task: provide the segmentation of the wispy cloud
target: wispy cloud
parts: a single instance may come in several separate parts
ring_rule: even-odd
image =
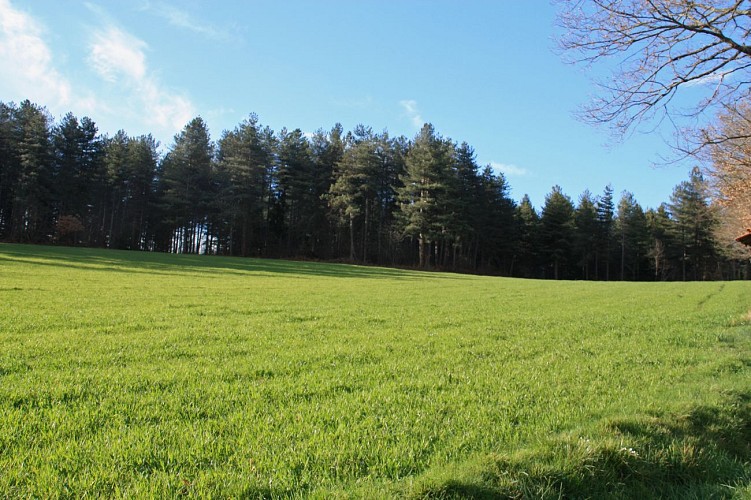
[[[144,51],[147,47],[145,42],[113,26],[109,26],[106,30],[93,32],[90,48],[89,61],[92,68],[106,81],[113,83],[124,77],[134,81],[144,80],[146,76],[146,59]]]
[[[144,5],[144,10],[152,13],[164,19],[171,25],[180,28],[188,30],[214,40],[221,41],[228,41],[234,37],[231,31],[227,29],[222,29],[198,19],[187,11],[173,5],[163,2],[149,2]]]
[[[407,117],[408,117],[414,126],[419,129],[423,126],[425,122],[424,122],[417,105],[417,102],[414,100],[401,100],[399,103]]]
[[[114,25],[110,24],[101,29],[95,30],[91,35],[88,61],[92,69],[104,80],[117,87],[125,94],[128,101],[136,106],[130,107],[142,111],[141,118],[148,124],[157,126],[166,131],[172,132],[179,129],[194,116],[194,107],[188,98],[165,87],[149,69],[145,52],[148,47],[145,42]]]
[[[495,171],[503,173],[506,177],[520,177],[529,175],[530,172],[526,169],[513,164],[507,164],[496,162],[491,162],[490,165]]]
[[[30,15],[13,8],[8,0],[0,0],[0,64],[3,74],[3,83],[0,88],[5,87],[14,94],[22,94],[27,98],[54,106],[65,106],[70,104],[72,99],[71,85],[59,72],[54,65],[51,51],[43,39],[43,29]]]
[[[713,74],[708,75],[692,80],[688,81],[682,85],[686,87],[700,86],[707,85],[712,85],[721,83],[732,76],[734,72],[729,71],[725,72],[720,72]]]

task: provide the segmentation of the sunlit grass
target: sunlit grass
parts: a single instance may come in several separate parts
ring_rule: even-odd
[[[666,469],[687,470],[663,495],[679,497],[687,492],[748,492],[749,447],[730,450],[722,441],[748,436],[751,286],[747,283],[632,283],[550,282],[413,272],[370,267],[211,257],[0,245],[0,496],[414,496],[538,495],[556,493],[599,497],[598,491],[640,491],[639,477],[674,483]],[[698,411],[710,412],[709,424],[720,428],[710,436],[688,421]],[[600,482],[601,490],[587,490],[583,485]],[[680,461],[698,459],[695,469]]]

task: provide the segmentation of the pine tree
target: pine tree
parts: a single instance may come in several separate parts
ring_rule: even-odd
[[[52,153],[50,141],[50,118],[46,110],[26,100],[18,107],[15,134],[18,158],[18,175],[13,194],[11,238],[15,241],[37,243],[50,242],[54,233],[54,183]]]
[[[14,195],[18,182],[20,171],[20,167],[17,148],[17,108],[12,104],[7,104],[0,102],[0,241],[10,237],[13,219]]]
[[[172,251],[186,253],[199,253],[201,249],[210,245],[209,236],[209,219],[210,203],[213,198],[212,179],[213,147],[206,124],[201,118],[197,117],[190,121],[180,133],[176,135],[172,149],[165,157],[162,163],[165,190],[163,199],[172,235]]]
[[[566,266],[571,262],[574,233],[574,206],[570,198],[563,193],[560,187],[556,185],[546,197],[541,217],[541,231],[542,249],[549,266],[553,268],[553,278],[557,280],[566,275]]]
[[[373,207],[377,204],[378,177],[382,164],[377,152],[379,145],[377,138],[371,133],[361,133],[359,138],[350,140],[350,144],[345,150],[341,159],[336,165],[334,173],[335,180],[330,189],[328,198],[332,209],[340,221],[348,225],[349,239],[349,260],[357,260],[356,231],[356,222],[360,220],[361,254],[364,262],[367,258],[367,249],[369,237],[369,224]]]
[[[276,229],[277,234],[283,239],[286,255],[290,256],[302,253],[309,254],[315,247],[314,221],[324,205],[317,192],[315,185],[316,173],[314,160],[309,142],[300,129],[296,129],[290,132],[283,128],[278,137],[278,149],[277,153],[279,162],[277,184],[278,195],[277,204],[279,226]]]
[[[221,220],[227,224],[226,235],[228,253],[249,256],[251,252],[258,253],[265,244],[262,237],[265,233],[266,217],[272,180],[272,165],[273,145],[266,140],[269,134],[264,132],[259,124],[256,114],[251,116],[233,130],[224,133],[218,144],[218,170],[223,180],[223,187],[217,200],[218,210],[221,214]]]
[[[505,275],[513,274],[515,262],[514,242],[518,239],[517,229],[514,218],[516,208],[514,201],[510,198],[508,184],[502,173],[495,174],[489,164],[482,171],[479,177],[480,187],[480,195],[475,203],[479,210],[474,216],[476,222],[468,221],[469,226],[474,226],[475,233],[479,235],[478,242],[482,259],[485,263],[481,266],[491,270],[496,269]]]
[[[150,134],[129,139],[127,146],[127,159],[125,199],[126,205],[122,219],[124,249],[147,249],[153,234],[153,230],[156,222],[152,216],[151,208],[154,202],[153,185],[157,170],[158,154],[158,143]]]
[[[405,172],[401,179],[403,186],[399,189],[400,217],[404,234],[417,239],[418,251],[418,266],[422,268],[427,267],[430,261],[430,245],[442,238],[446,214],[441,211],[444,194],[447,189],[447,181],[452,160],[452,145],[436,134],[431,124],[425,124],[415,139],[407,155],[405,163]]]
[[[106,237],[109,246],[113,248],[128,248],[126,243],[123,226],[128,199],[127,192],[129,183],[128,174],[128,146],[130,139],[123,130],[119,130],[113,137],[109,137],[104,140],[103,151],[103,161],[108,183],[107,191],[108,201],[108,207]]]
[[[635,280],[641,278],[642,270],[646,268],[645,261],[647,255],[648,239],[648,232],[646,216],[631,192],[623,192],[618,205],[618,213],[616,223],[616,231],[618,235],[620,250],[620,270],[619,274],[622,281],[628,279]]]
[[[653,272],[656,280],[664,281],[669,279],[673,279],[674,264],[679,261],[679,257],[675,253],[678,246],[674,240],[673,222],[670,217],[669,209],[664,202],[655,210],[649,209],[645,215],[649,236],[650,243],[647,251],[647,255],[650,259]]]
[[[379,167],[376,180],[376,227],[377,241],[375,252],[379,263],[386,262],[387,255],[393,261],[395,249],[400,238],[396,238],[393,229],[396,213],[398,209],[397,191],[401,185],[401,178],[405,170],[405,162],[408,140],[404,137],[390,138],[385,130],[383,133],[377,135],[377,142],[376,155],[379,160]]]
[[[476,270],[485,254],[486,260],[490,257],[481,251],[486,245],[485,236],[489,239],[496,239],[489,233],[492,225],[492,215],[486,210],[490,205],[494,196],[493,189],[494,180],[492,171],[488,171],[488,175],[484,180],[481,176],[473,148],[465,142],[456,148],[454,165],[456,180],[454,193],[451,195],[456,197],[456,234],[455,251],[467,250],[472,252],[471,259],[471,268]]]
[[[578,264],[582,272],[582,277],[588,280],[592,278],[593,274],[590,273],[596,257],[598,237],[599,231],[597,213],[595,202],[589,190],[586,190],[580,197],[574,216],[575,227],[574,250]],[[594,269],[594,276],[596,277],[596,269]]]
[[[540,218],[530,200],[529,196],[525,194],[515,211],[516,231],[518,238],[516,244],[516,259],[518,263],[517,267],[519,271],[516,275],[528,278],[536,278],[541,277],[539,274],[539,261],[541,249],[541,229]]]
[[[601,269],[604,265],[604,280],[610,280],[610,276],[613,245],[612,241],[613,237],[614,223],[614,212],[613,189],[611,185],[607,185],[604,190],[603,195],[598,198],[596,202],[596,207],[598,226],[598,231],[595,260],[595,266],[597,279],[601,279],[603,275]]]
[[[97,127],[91,119],[85,117],[80,121],[71,113],[67,113],[59,125],[52,129],[52,141],[54,149],[54,171],[55,181],[56,217],[68,216],[80,221],[83,228],[83,236],[87,245],[105,245],[105,220],[108,202],[106,194],[107,186],[106,170],[103,161],[103,144],[98,135]]]
[[[681,276],[684,281],[690,278],[694,280],[705,279],[708,275],[708,264],[715,255],[715,245],[712,236],[716,218],[708,202],[707,186],[699,169],[695,167],[690,173],[689,180],[681,182],[674,190],[671,196],[670,211],[671,216],[675,223],[676,238],[682,248],[681,267]]]

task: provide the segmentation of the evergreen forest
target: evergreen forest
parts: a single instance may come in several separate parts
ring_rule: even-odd
[[[151,135],[132,137],[122,130],[113,136],[101,135],[92,119],[69,113],[56,122],[44,107],[28,101],[0,104],[0,241],[125,249],[160,252],[321,260],[532,278],[603,280],[705,280],[750,278],[748,255],[716,235],[717,215],[700,169],[694,168],[660,207],[644,209],[628,190],[617,195],[609,184],[597,195],[586,190],[575,200],[554,185],[539,209],[525,195],[519,202],[510,197],[510,187],[504,175],[478,163],[472,146],[444,137],[427,123],[414,138],[394,137],[361,124],[346,133],[340,124],[305,135],[300,129],[275,131],[261,124],[254,114],[213,141],[202,117],[191,119],[165,151]]]

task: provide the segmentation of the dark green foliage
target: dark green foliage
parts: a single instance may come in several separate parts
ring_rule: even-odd
[[[574,208],[571,199],[563,193],[560,187],[556,185],[552,189],[551,193],[546,196],[545,205],[542,210],[540,240],[544,250],[544,256],[547,262],[547,266],[552,274],[548,276],[557,279],[569,277],[571,272],[568,268],[573,260],[573,249],[575,232],[574,217]]]
[[[620,248],[620,269],[619,276],[621,280],[641,280],[648,276],[647,272],[649,268],[648,253],[649,235],[646,214],[630,192],[624,192],[618,206],[618,216],[616,227]]]
[[[320,220],[321,213],[325,210],[325,202],[320,198],[323,193],[318,185],[320,181],[319,168],[312,155],[310,144],[299,128],[290,132],[284,129],[279,133],[278,158],[278,180],[276,206],[278,216],[274,230],[279,240],[282,255],[292,256],[301,255],[315,256],[319,237],[313,231],[316,222]]]
[[[476,244],[479,257],[477,263],[481,269],[487,272],[497,268],[502,275],[514,275],[514,268],[516,256],[516,243],[518,239],[517,227],[514,220],[515,210],[515,204],[509,196],[509,187],[502,173],[496,174],[487,165],[478,176],[480,187],[479,197],[469,196],[464,198],[465,204],[476,207],[477,212],[467,218],[466,223],[471,228],[472,234],[477,236]]]
[[[676,241],[681,249],[681,280],[688,280],[706,279],[711,271],[710,266],[715,255],[715,247],[712,237],[712,231],[716,221],[713,211],[708,202],[707,186],[698,167],[691,171],[689,180],[681,183],[675,188],[671,197],[670,212],[675,224],[673,228]]]
[[[346,224],[349,235],[349,259],[353,261],[358,260],[358,253],[363,262],[367,261],[367,249],[369,245],[369,227],[378,203],[378,190],[383,162],[378,153],[382,143],[369,129],[359,128],[361,133],[350,139],[350,143],[344,151],[341,158],[335,165],[334,174],[335,181],[330,187],[328,198],[332,212],[340,223]],[[356,232],[360,235],[360,245],[356,245]]]
[[[581,274],[584,279],[589,279],[596,275],[597,270],[595,266],[598,242],[599,230],[596,206],[591,194],[587,189],[581,196],[574,217],[576,232],[574,243],[574,254],[578,265],[581,270]]]
[[[210,251],[210,242],[207,238],[210,220],[210,209],[214,195],[214,185],[212,181],[213,159],[213,146],[210,140],[207,126],[201,118],[195,118],[188,123],[180,134],[176,135],[174,144],[170,152],[163,158],[162,169],[164,188],[163,201],[168,225],[172,234],[171,245],[172,252],[199,253],[203,250]]]
[[[676,279],[677,273],[674,263],[680,261],[680,255],[679,248],[676,242],[673,227],[674,223],[670,217],[669,209],[664,202],[657,210],[650,209],[646,214],[647,225],[650,233],[651,242],[648,253],[655,279],[660,280]]]
[[[452,213],[442,209],[450,209],[451,200],[447,196],[452,186],[449,172],[453,162],[453,145],[438,135],[430,124],[425,124],[410,148],[405,161],[405,172],[401,179],[402,186],[399,191],[400,215],[404,235],[416,240],[418,253],[418,267],[426,268],[433,259],[439,258],[439,248],[452,240],[452,228]]]
[[[99,135],[94,121],[67,114],[54,126],[45,109],[26,101],[18,105],[0,103],[0,240],[188,253],[326,259],[526,277],[601,280],[704,280],[748,276],[751,265],[717,249],[722,245],[714,241],[715,213],[698,170],[675,189],[670,203],[645,212],[633,196],[625,192],[616,209],[610,184],[596,199],[586,190],[575,207],[558,186],[549,194],[539,214],[525,196],[518,205],[509,197],[510,187],[504,175],[479,166],[472,146],[443,137],[427,123],[412,141],[360,125],[346,134],[341,125],[307,134],[298,129],[276,132],[260,125],[254,114],[214,143],[202,118],[191,119],[165,153],[151,136],[129,137],[123,130],[110,137]]]
[[[540,218],[526,193],[515,211],[515,220],[518,237],[516,248],[517,254],[517,262],[518,276],[529,278],[542,278],[540,268],[541,249]]]
[[[15,128],[17,111],[15,105],[0,103],[0,239],[4,239],[10,236],[12,225],[12,216],[16,186],[20,168],[17,151],[18,143]]]
[[[613,253],[614,219],[614,212],[613,189],[609,184],[604,190],[603,195],[597,199],[596,205],[597,219],[597,239],[595,259],[595,267],[596,279],[600,279],[611,280],[611,265]]]
[[[91,246],[101,246],[105,244],[104,240],[106,217],[108,178],[106,166],[103,161],[103,145],[94,122],[86,116],[80,121],[69,112],[59,125],[52,130],[52,138],[54,157],[55,198],[56,202],[55,212],[56,218],[70,216],[80,221],[84,229],[74,235],[70,243],[81,243]],[[66,235],[56,234],[62,239]]]
[[[274,149],[274,140],[272,130],[259,126],[257,116],[252,115],[232,131],[225,132],[218,144],[217,178],[220,188],[216,203],[222,224],[219,228],[219,239],[227,254],[245,256],[262,253],[268,242],[268,214],[272,197],[272,186],[274,171],[273,153]]]
[[[133,138],[128,137],[121,130],[113,138],[105,140],[104,155],[104,162],[107,173],[107,196],[104,219],[107,226],[106,231],[108,246],[116,248],[145,250],[152,249],[155,229],[158,225],[157,214],[162,214],[156,205],[155,182],[158,164],[158,144],[150,135]]]
[[[50,142],[50,119],[45,109],[27,101],[22,102],[16,113],[14,136],[16,148],[16,177],[13,189],[13,199],[11,213],[11,238],[16,241],[39,243],[52,241],[54,231],[54,172],[52,164],[52,150]]]

